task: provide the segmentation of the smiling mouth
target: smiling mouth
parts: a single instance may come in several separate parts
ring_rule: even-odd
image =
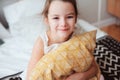
[[[58,29],[61,31],[68,31],[70,29]]]

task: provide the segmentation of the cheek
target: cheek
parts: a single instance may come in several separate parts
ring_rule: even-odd
[[[77,24],[73,21],[74,22],[70,22],[69,25],[71,29],[71,31],[74,31],[75,27],[75,24]]]
[[[69,24],[71,27],[72,28],[74,28],[76,23],[74,22],[76,21],[70,21]]]
[[[57,21],[55,21],[51,19],[49,21],[49,25],[54,25],[52,26],[57,25]]]
[[[50,30],[55,30],[57,28],[57,24],[56,23],[51,21],[49,24],[49,27],[52,29]]]
[[[57,24],[55,22],[51,22],[53,23],[50,23],[50,27],[55,28],[56,28]]]
[[[74,19],[70,20],[68,20],[69,24],[71,25],[75,25],[76,24],[76,20]]]
[[[56,22],[52,19],[49,17],[48,18],[48,22],[50,27],[54,27],[56,24]]]

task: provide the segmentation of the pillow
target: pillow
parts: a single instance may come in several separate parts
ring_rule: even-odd
[[[33,43],[34,43],[35,39],[44,31],[45,31],[47,27],[46,26],[43,21],[43,18],[39,15],[35,15],[33,16],[25,17],[24,19],[20,21],[10,25],[10,31],[13,37],[20,36],[27,40],[28,42]]]
[[[68,76],[74,72],[84,72],[88,70],[92,63],[94,56],[93,58],[93,54],[96,44],[96,38],[95,40],[96,31],[90,31],[92,32],[88,32],[80,35],[75,35],[69,40],[63,43],[55,50],[50,51],[50,52],[42,57],[37,64],[33,70],[30,77],[30,80],[55,80],[53,79],[58,80],[64,80],[62,79]],[[90,79],[91,80],[99,80],[100,73],[99,71],[98,75],[97,75]]]
[[[13,37],[20,36],[21,36],[31,43],[33,44],[37,36],[38,37],[45,29],[46,31],[46,25],[44,24],[42,16],[40,14],[43,8],[45,1],[46,0],[23,0],[21,1],[20,1],[11,5],[9,5],[5,7],[4,7],[3,11],[4,9],[5,16],[9,24],[10,32]]]
[[[43,11],[44,5],[46,0],[25,0],[23,1],[27,3],[25,9],[24,14],[23,12],[23,17],[37,15],[35,14],[39,14]],[[31,12],[31,10],[32,10],[32,11]]]
[[[21,20],[21,18],[22,18],[35,15],[41,13],[43,9],[45,1],[46,0],[23,0],[19,1],[11,5],[5,6],[3,9],[6,19],[9,24],[13,24],[16,23],[16,22]]]
[[[6,19],[8,23],[8,24],[12,24],[18,21],[19,21],[19,20],[23,14],[23,13],[25,10],[26,4],[23,4],[23,0],[22,0],[20,1],[19,1],[13,4],[5,6],[3,9],[4,14]]]
[[[82,20],[83,19],[78,19],[77,22],[78,26],[80,26],[86,33],[86,31],[97,30],[96,39],[97,37],[97,39],[106,35],[108,34],[106,33],[95,26],[92,25],[86,21]]]

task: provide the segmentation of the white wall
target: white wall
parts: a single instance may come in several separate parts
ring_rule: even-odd
[[[100,16],[99,14],[100,18],[98,21],[98,26],[106,26],[111,24],[115,24],[116,22],[116,18],[109,14],[107,10],[107,1],[109,0],[99,0],[100,5],[101,3],[100,10]]]
[[[115,18],[108,13],[107,10],[107,0],[77,0],[78,2],[78,7],[80,15],[80,19],[81,18],[88,21],[89,22],[94,25],[99,26],[97,27],[105,26],[115,23]]]
[[[98,5],[97,7],[98,3],[98,0],[78,0],[78,9],[80,14],[80,18],[81,18],[90,22],[91,22],[91,23],[96,21],[97,19],[97,15],[98,11],[97,13]]]
[[[101,12],[101,24],[107,25],[116,23],[116,18],[109,13],[108,14],[107,7],[107,0],[100,0],[102,1]]]

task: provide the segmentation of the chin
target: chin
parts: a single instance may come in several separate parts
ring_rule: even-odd
[[[67,37],[71,34],[68,32],[60,32],[59,35],[59,37],[64,38],[62,39],[69,38]]]
[[[59,36],[64,39],[68,38],[69,35],[65,34],[60,34]]]

